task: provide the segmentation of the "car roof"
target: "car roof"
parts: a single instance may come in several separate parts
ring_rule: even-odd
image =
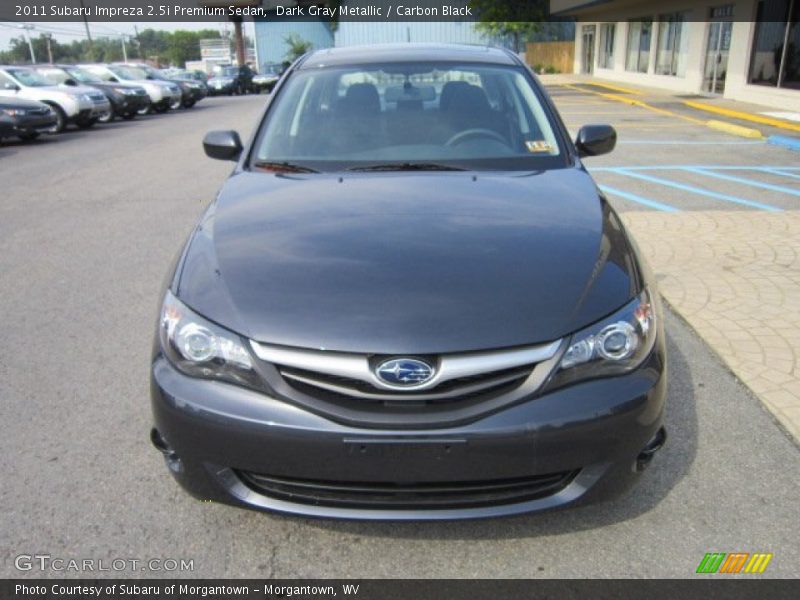
[[[438,61],[451,62],[473,62],[503,65],[514,65],[518,64],[513,55],[505,49],[476,45],[421,43],[397,43],[331,48],[314,51],[304,59],[299,68],[317,68],[327,66],[335,66],[401,62],[434,62]]]

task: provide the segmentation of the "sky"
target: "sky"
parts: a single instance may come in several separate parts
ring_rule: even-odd
[[[226,26],[232,30],[232,24],[224,21],[218,22],[143,22],[88,23],[93,38],[106,36],[111,37],[127,34],[135,35],[135,26],[141,30],[149,28],[170,31],[181,29],[193,31],[204,29],[220,29]],[[37,37],[41,33],[51,33],[60,42],[68,43],[73,40],[86,39],[85,25],[81,22],[28,22],[35,28],[29,33],[33,37]],[[21,36],[22,32],[17,23],[0,21],[0,51],[9,49],[10,39]],[[252,35],[253,22],[244,21],[245,35]]]

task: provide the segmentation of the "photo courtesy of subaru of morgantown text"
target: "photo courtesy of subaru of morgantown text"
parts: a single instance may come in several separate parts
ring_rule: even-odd
[[[170,266],[162,296],[151,366],[152,440],[175,479],[195,497],[250,508],[313,516],[358,519],[459,519],[529,512],[611,498],[629,489],[666,441],[664,419],[667,372],[663,318],[655,282],[622,221],[583,166],[583,159],[613,151],[616,131],[606,124],[584,125],[572,141],[547,92],[516,54],[502,49],[440,44],[389,44],[370,47],[314,50],[294,63],[277,82],[248,142],[231,130],[209,131],[203,143],[208,157],[236,162],[233,171]]]

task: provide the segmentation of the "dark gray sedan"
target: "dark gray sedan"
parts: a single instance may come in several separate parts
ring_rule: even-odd
[[[247,146],[231,131],[211,132],[204,142],[208,156],[236,161],[236,168],[198,224],[169,273],[155,338],[151,375],[154,426],[150,435],[177,481],[197,498],[294,514],[357,519],[451,519],[505,515],[609,498],[630,486],[664,442],[665,343],[657,289],[624,226],[584,168],[581,158],[612,151],[617,136],[609,125],[586,125],[572,142],[553,105],[534,75],[514,54],[503,50],[464,46],[406,44],[317,51],[298,60],[278,83]]]

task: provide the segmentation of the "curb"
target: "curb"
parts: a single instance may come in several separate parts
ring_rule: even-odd
[[[767,143],[784,147],[794,151],[800,151],[800,139],[783,136],[774,135],[767,138]]]
[[[684,105],[700,110],[738,119],[787,130],[800,132],[800,125],[796,125],[777,119],[729,109],[719,107],[703,103],[691,101],[683,101]]]
[[[705,123],[707,127],[728,133],[730,134],[752,139],[763,139],[763,135],[759,130],[722,121],[714,120],[710,120]]]

